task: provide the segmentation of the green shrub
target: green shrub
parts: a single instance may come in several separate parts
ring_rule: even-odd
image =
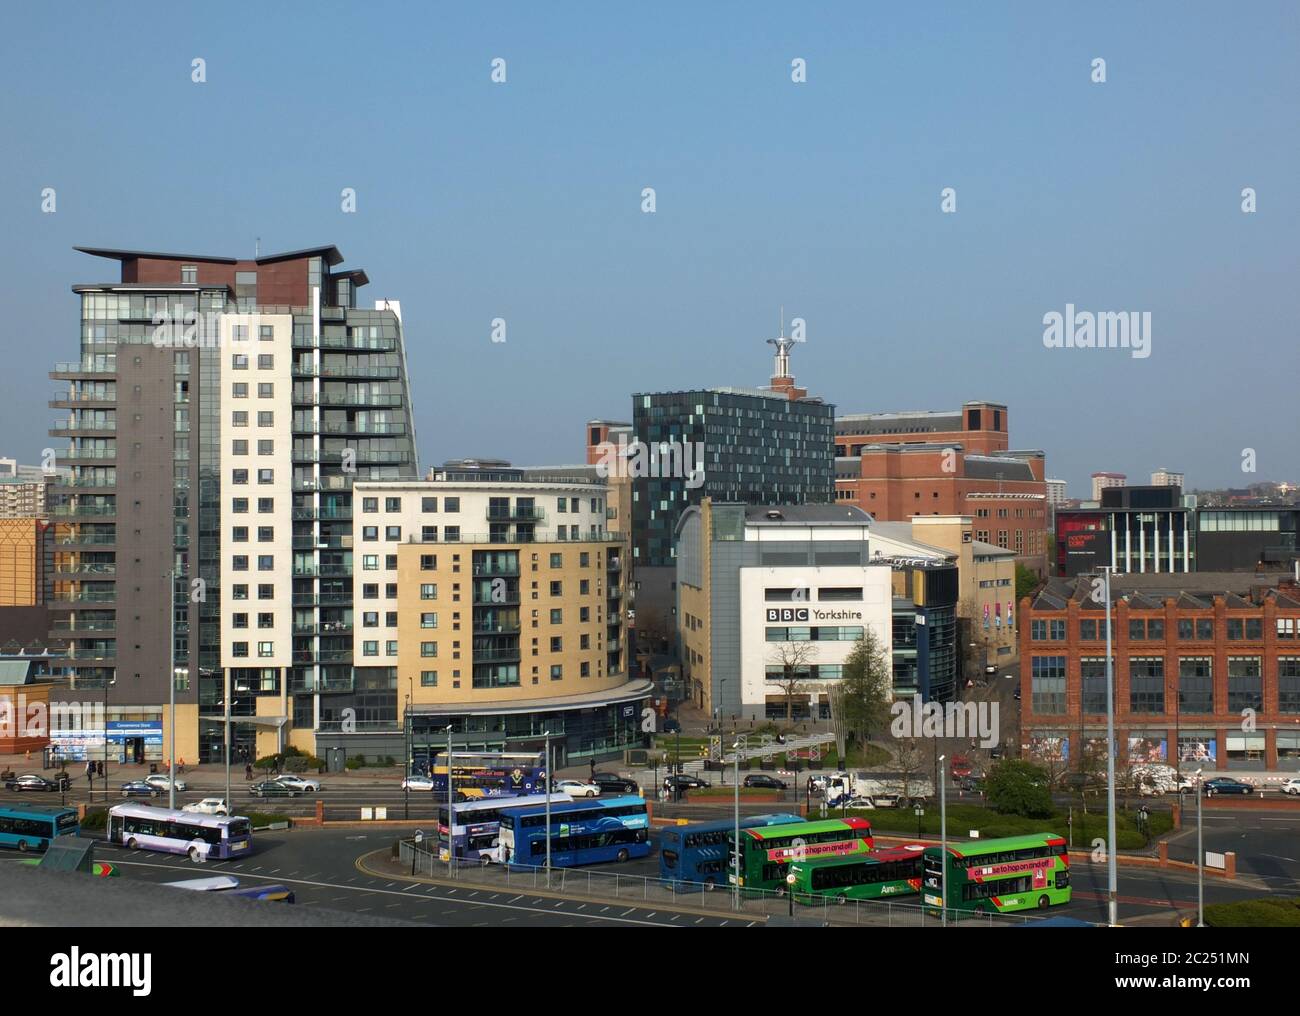
[[[364,759],[360,756],[346,758],[345,768],[350,771],[356,770],[362,768],[364,764]]]
[[[396,761],[394,757],[390,755],[384,757],[382,765],[391,767],[396,765]]]
[[[1205,907],[1205,921],[1208,926],[1225,928],[1256,927],[1283,927],[1300,928],[1300,898],[1294,897],[1252,899],[1230,903],[1210,904]]]
[[[82,830],[99,831],[104,830],[106,826],[107,813],[107,809],[102,807],[88,808],[85,817],[80,824]]]

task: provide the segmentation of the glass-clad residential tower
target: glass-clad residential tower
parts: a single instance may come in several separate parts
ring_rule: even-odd
[[[364,271],[335,271],[343,257],[331,246],[249,259],[82,248],[86,253],[120,262],[121,281],[73,286],[81,300],[81,359],[58,365],[51,376],[67,385],[50,404],[69,413],[51,432],[69,440],[57,457],[72,473],[52,497],[57,527],[53,633],[69,641],[73,677],[65,697],[107,702],[109,754],[142,760],[167,756],[220,759],[228,684],[235,743],[261,755],[294,741],[308,748],[315,728],[356,698],[351,669],[350,488],[355,479],[414,478],[417,468],[399,305],[381,300],[373,310],[355,306]],[[174,746],[167,714],[167,642],[172,631],[178,707]],[[395,679],[378,692],[396,722]]]

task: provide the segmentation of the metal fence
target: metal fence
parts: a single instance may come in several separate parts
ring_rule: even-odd
[[[718,912],[735,911],[738,917],[754,919],[792,915],[803,922],[884,927],[940,927],[944,923],[940,916],[920,903],[820,897],[815,904],[793,903],[785,893],[769,891],[745,891],[737,893],[729,887],[710,884],[664,883],[657,878],[586,868],[551,868],[539,867],[456,861],[450,864],[421,843],[418,847],[411,839],[399,840],[399,860],[412,875],[454,880],[483,890],[520,892],[545,890],[569,897],[664,907],[690,907]],[[946,920],[951,927],[1021,925],[1044,919],[1034,914],[991,914],[949,911]]]

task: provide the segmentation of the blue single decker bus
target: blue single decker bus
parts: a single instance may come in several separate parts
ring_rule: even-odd
[[[76,809],[15,804],[0,805],[0,846],[15,848],[21,851],[43,852],[57,835],[79,835],[79,819]]]

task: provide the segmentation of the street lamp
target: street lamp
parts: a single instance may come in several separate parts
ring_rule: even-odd
[[[1113,566],[1105,566],[1103,570],[1105,577],[1104,592],[1106,604],[1106,663],[1107,685],[1107,776],[1108,830],[1107,847],[1108,869],[1108,916],[1110,926],[1117,926],[1117,887],[1115,765],[1116,750],[1114,724],[1114,671],[1112,649],[1112,608],[1110,579]]]
[[[941,908],[941,926],[946,926],[947,892],[947,867],[948,863],[946,841],[946,790],[945,767],[938,766],[940,797],[941,852],[940,856],[941,870],[940,904]],[[946,760],[946,755],[938,755],[936,765]]]
[[[108,746],[109,742],[108,731],[108,690],[117,683],[115,675],[104,682],[104,707],[103,711],[104,737],[104,785],[105,801],[107,805],[108,791]]]
[[[733,744],[733,760],[735,768],[733,849],[732,854],[733,882],[733,909],[739,910],[739,888],[740,882],[739,795],[740,779],[739,772],[740,750],[747,747],[747,736],[741,734]]]
[[[1203,876],[1203,867],[1204,857],[1202,831],[1202,799],[1203,795],[1202,780],[1203,767],[1196,771],[1197,815],[1197,861],[1198,883],[1198,927],[1204,927]]]
[[[452,732],[454,724],[448,724],[445,729],[447,736],[447,754],[446,769],[448,816],[447,832],[448,854],[448,876],[453,877],[453,867],[454,845],[453,839],[454,829],[454,798],[452,764]]]
[[[405,752],[405,766],[407,773],[403,780],[404,798],[404,819],[409,820],[409,803],[410,781],[412,762],[412,730],[411,707],[411,696],[408,692],[404,714]]]
[[[175,810],[175,778],[176,742],[175,661],[175,580],[176,574],[174,569],[167,574],[168,588],[167,601],[169,605],[169,632],[168,659],[170,679],[169,686],[171,745],[168,787],[169,789],[169,810]]]
[[[552,860],[551,805],[551,791],[554,784],[554,777],[552,769],[551,732],[548,730],[543,733],[545,740],[545,803],[546,853],[546,872],[548,889],[550,879]]]

